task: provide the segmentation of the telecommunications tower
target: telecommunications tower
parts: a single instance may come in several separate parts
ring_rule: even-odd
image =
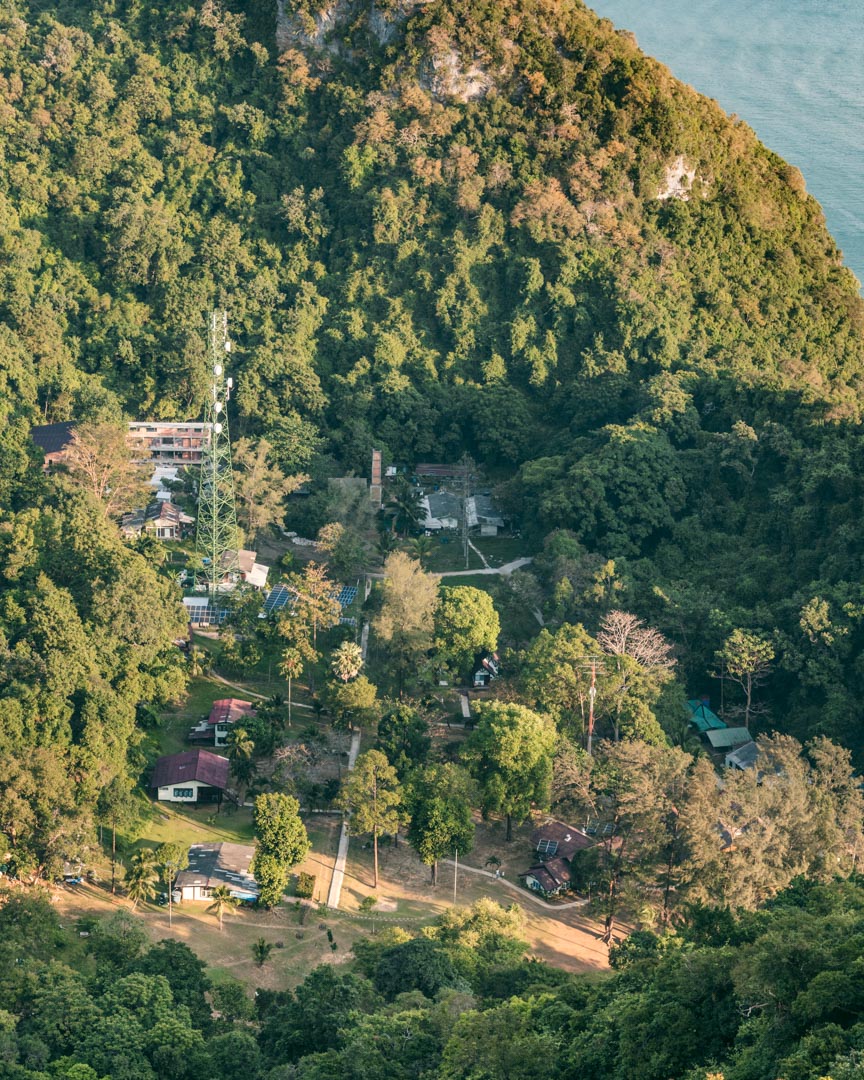
[[[210,437],[203,450],[200,477],[196,539],[196,546],[204,567],[202,575],[212,598],[224,575],[238,569],[238,538],[233,477],[227,415],[227,405],[234,381],[225,375],[224,364],[231,349],[227,331],[227,315],[226,311],[214,310],[211,315],[209,339],[209,385],[204,418]]]

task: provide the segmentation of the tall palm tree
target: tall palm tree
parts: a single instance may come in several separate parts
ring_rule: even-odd
[[[425,510],[422,504],[423,497],[420,489],[403,480],[394,487],[388,505],[388,511],[392,514],[393,527],[404,536],[425,520]]]
[[[239,902],[237,898],[232,895],[228,887],[223,885],[218,887],[213,890],[211,895],[212,903],[207,909],[208,913],[213,913],[218,916],[220,932],[223,930],[223,917],[225,912],[230,911],[236,908]]]
[[[126,877],[127,894],[133,902],[133,909],[140,902],[152,899],[155,895],[158,878],[158,870],[153,851],[149,849],[143,849],[133,855],[130,861],[130,867]]]
[[[334,651],[331,658],[331,669],[335,677],[345,682],[357,677],[363,665],[362,651],[360,646],[354,642],[344,641]]]
[[[284,649],[280,666],[280,672],[286,679],[288,683],[288,726],[291,727],[291,721],[292,701],[291,696],[293,679],[301,676],[304,668],[303,657],[299,649],[292,647]]]
[[[254,777],[257,770],[253,757],[255,749],[255,744],[244,728],[235,726],[229,734],[226,745],[231,771],[238,783],[240,790],[239,803],[243,804],[245,797],[245,790]]]

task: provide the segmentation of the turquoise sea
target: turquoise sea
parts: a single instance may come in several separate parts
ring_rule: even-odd
[[[588,0],[589,7],[636,35],[642,50],[664,62],[678,78],[718,101],[725,110],[744,119],[767,146],[801,169],[810,191],[823,206],[829,228],[858,279],[864,283],[864,2],[860,0]]]

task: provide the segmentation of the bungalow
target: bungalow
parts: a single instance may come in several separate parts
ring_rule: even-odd
[[[161,757],[157,760],[149,787],[157,791],[157,800],[190,804],[201,803],[221,803],[224,792],[228,787],[229,767],[228,759],[202,749],[195,749]]]
[[[496,536],[506,527],[505,520],[488,493],[479,493],[466,499],[466,518],[469,529],[477,529],[481,537]]]
[[[240,579],[253,587],[262,589],[266,587],[269,568],[265,565],[256,562],[256,552],[250,550],[227,551],[222,554],[222,566],[226,573],[224,580],[230,579],[232,574],[239,575]]]
[[[174,901],[211,900],[213,890],[218,887],[227,887],[234,898],[246,901],[258,900],[260,889],[250,869],[255,849],[250,846],[224,842],[211,844],[194,844],[189,848],[188,868],[178,873],[174,885]]]
[[[526,873],[518,875],[528,889],[539,893],[545,897],[555,896],[570,890],[572,883],[571,871],[567,860],[560,858],[555,858],[532,867]]]
[[[238,721],[255,715],[255,707],[249,702],[240,699],[228,698],[215,701],[207,718],[190,730],[188,740],[194,742],[205,742],[219,748],[225,746],[232,726]]]
[[[156,499],[144,510],[136,510],[124,515],[121,520],[121,531],[128,536],[139,536],[142,532],[162,540],[180,540],[186,533],[185,527],[193,523],[194,519],[185,513],[176,505],[170,501]]]
[[[531,845],[542,861],[557,858],[562,858],[570,862],[577,852],[595,846],[597,841],[583,831],[558,820],[550,819],[539,826],[532,834]]]

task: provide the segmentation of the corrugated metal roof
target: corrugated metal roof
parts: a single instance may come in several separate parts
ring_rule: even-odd
[[[751,741],[752,737],[748,729],[743,727],[736,727],[717,730],[709,730],[704,733],[714,749],[722,749],[740,746]]]
[[[728,727],[705,703],[697,699],[687,700],[687,707],[691,714],[691,723],[701,732],[714,729],[722,729]]]

